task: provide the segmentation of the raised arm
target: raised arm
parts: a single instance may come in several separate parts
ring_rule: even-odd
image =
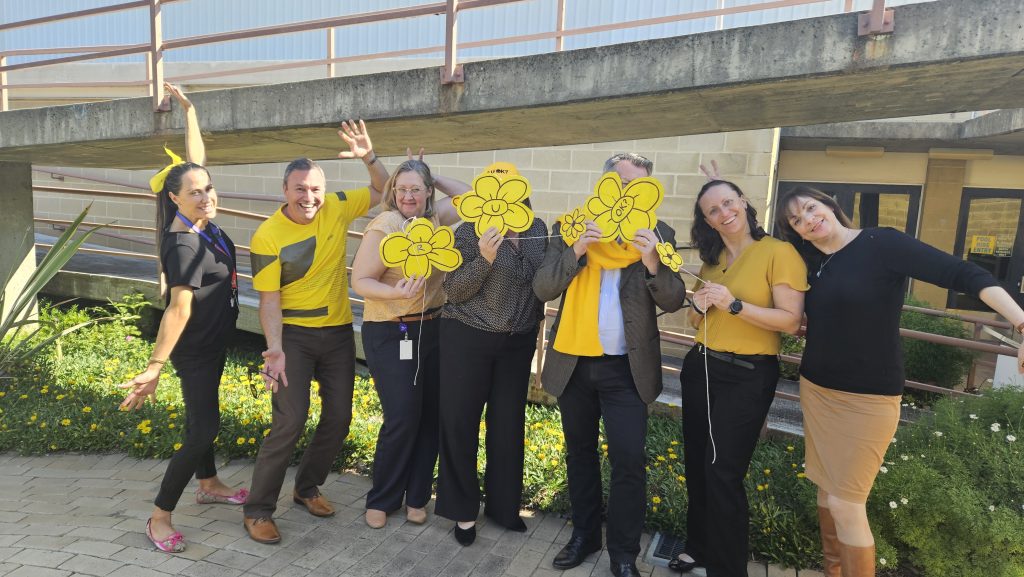
[[[205,166],[207,159],[205,145],[203,141],[197,115],[193,105],[178,86],[168,83],[164,83],[164,88],[181,106],[186,118],[186,161]]]
[[[338,159],[359,158],[366,166],[370,179],[370,207],[375,206],[380,203],[385,186],[389,176],[388,172],[373,150],[373,145],[363,120],[356,122],[351,119],[342,123],[338,134],[348,146],[349,150],[339,152]]]

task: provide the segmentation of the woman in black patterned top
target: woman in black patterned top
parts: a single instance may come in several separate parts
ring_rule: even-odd
[[[529,229],[520,234],[511,231],[503,236],[491,227],[478,238],[473,223],[464,223],[455,230],[455,247],[462,253],[464,264],[448,274],[443,284],[448,300],[441,317],[441,437],[439,475],[435,513],[456,521],[455,538],[461,545],[469,545],[475,540],[475,521],[479,512],[480,494],[476,460],[481,413],[486,403],[486,439],[487,469],[485,475],[485,515],[507,529],[522,532],[527,529],[519,515],[523,486],[525,405],[538,330],[544,307],[532,290],[533,275],[543,259],[547,244],[545,223],[536,217]]]

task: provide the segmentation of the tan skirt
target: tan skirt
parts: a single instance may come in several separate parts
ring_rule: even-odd
[[[850,393],[821,387],[800,377],[800,400],[803,416],[806,451],[805,456],[805,473],[819,488],[843,500],[862,504],[866,501],[897,428],[900,415],[900,396]]]

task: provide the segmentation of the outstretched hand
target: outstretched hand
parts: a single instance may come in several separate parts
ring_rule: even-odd
[[[118,407],[123,410],[135,410],[140,408],[145,404],[147,397],[155,402],[156,398],[155,394],[159,380],[159,368],[155,371],[147,370],[134,377],[128,382],[118,385],[119,388],[126,389],[131,389],[126,396],[125,400]]]
[[[350,119],[341,123],[341,129],[337,133],[348,146],[350,150],[339,152],[338,158],[363,158],[373,152],[373,146],[371,140],[363,120],[359,120],[358,124],[354,121]]]

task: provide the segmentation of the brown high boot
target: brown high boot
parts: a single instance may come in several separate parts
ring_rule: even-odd
[[[875,544],[866,547],[850,546],[840,542],[840,553],[842,572],[842,577],[875,577]]]
[[[838,539],[834,521],[828,508],[819,506],[817,509],[820,528],[820,532],[823,555],[823,572],[826,577],[842,577],[840,554],[840,544]]]

